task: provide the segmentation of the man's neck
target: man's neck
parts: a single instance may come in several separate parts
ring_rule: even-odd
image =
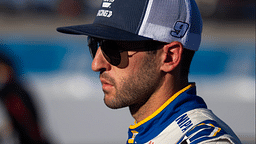
[[[159,108],[170,98],[177,92],[179,91],[188,85],[188,83],[187,79],[181,80],[176,80],[172,79],[172,81],[167,81],[163,82],[163,83],[159,89],[153,93],[145,103],[141,104],[136,104],[129,107],[131,114],[136,121],[137,122],[139,122],[143,120],[152,114]]]

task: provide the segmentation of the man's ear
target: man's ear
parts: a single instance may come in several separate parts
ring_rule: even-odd
[[[163,47],[162,60],[161,70],[165,72],[170,72],[174,70],[180,63],[181,62],[181,58],[183,50],[183,45],[179,42],[176,41],[172,42],[168,44],[167,44]]]

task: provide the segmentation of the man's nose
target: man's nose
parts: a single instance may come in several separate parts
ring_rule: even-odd
[[[102,53],[101,48],[99,47],[92,62],[92,66],[91,66],[93,71],[98,72],[107,71],[105,70],[110,70],[111,66],[109,62],[107,61]]]

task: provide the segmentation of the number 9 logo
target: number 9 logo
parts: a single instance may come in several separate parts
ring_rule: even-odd
[[[189,27],[189,24],[184,22],[177,21],[175,24],[174,28],[174,32],[172,29],[171,34],[171,35],[175,37],[180,38],[184,37],[184,36],[187,31]]]

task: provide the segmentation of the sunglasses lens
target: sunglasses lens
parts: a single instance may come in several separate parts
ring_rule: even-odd
[[[96,54],[98,47],[101,46],[101,50],[104,56],[109,63],[115,66],[119,65],[121,60],[121,58],[117,44],[114,41],[102,40],[91,37],[88,36],[88,44],[91,56],[94,58]]]
[[[99,45],[96,39],[88,36],[88,40],[86,41],[88,41],[88,45],[89,47],[90,53],[93,59],[95,57],[97,50],[99,46]]]
[[[101,48],[104,56],[109,63],[115,66],[118,66],[120,64],[121,58],[119,50],[117,44],[113,41],[104,41],[102,44]]]

